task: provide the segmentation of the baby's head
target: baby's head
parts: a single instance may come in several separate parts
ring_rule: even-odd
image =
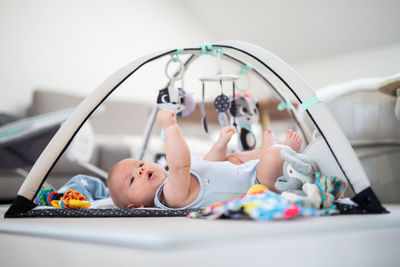
[[[116,164],[109,173],[108,184],[110,195],[116,205],[121,208],[127,208],[150,207],[154,206],[154,199],[156,191],[166,178],[168,175],[167,171],[159,165],[154,163],[149,163],[129,158],[121,161]]]

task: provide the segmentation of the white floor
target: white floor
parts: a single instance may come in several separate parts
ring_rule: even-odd
[[[190,219],[181,217],[165,218],[67,218],[0,219],[0,266],[72,266],[158,266],[278,266],[400,266],[400,205],[385,205],[392,213],[381,215],[356,215],[309,218],[305,218],[288,221],[258,222],[252,221]],[[1,218],[7,208],[3,207],[0,211]]]

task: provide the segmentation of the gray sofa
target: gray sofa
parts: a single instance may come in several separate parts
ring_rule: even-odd
[[[133,155],[131,149],[121,138],[107,138],[111,133],[115,134],[115,129],[118,129],[120,135],[141,135],[145,126],[148,117],[152,109],[152,104],[137,103],[117,102],[105,102],[103,105],[107,112],[100,112],[90,118],[90,124],[93,129],[101,138],[96,137],[95,146],[92,155],[90,159],[90,163],[106,171],[107,171],[119,160]],[[32,96],[32,101],[26,112],[26,117],[31,117],[67,108],[72,108],[78,105],[82,101],[83,97],[76,96],[64,93],[60,93],[48,90],[35,90]],[[13,168],[8,169],[4,168],[0,168],[0,201],[7,202],[16,196],[17,192],[31,166],[17,169]],[[59,160],[50,173],[46,182],[57,188],[61,186],[73,176],[78,173],[99,176],[76,163],[64,155]],[[126,124],[120,123],[115,118],[122,117],[123,114],[136,114],[134,116],[143,120],[135,120],[135,124]],[[56,131],[51,131],[51,136]]]
[[[152,103],[136,102],[127,102],[115,100],[107,100],[100,107],[89,119],[89,125],[94,134],[86,138],[94,139],[95,144],[90,158],[86,161],[106,172],[111,169],[114,164],[121,159],[136,156],[143,142],[144,130],[154,107]],[[26,112],[26,117],[32,117],[68,108],[75,108],[85,97],[64,93],[56,92],[52,90],[34,90],[32,100]],[[45,181],[56,188],[60,187],[76,174],[86,174],[101,178],[98,174],[83,167],[68,156],[69,149],[67,149],[55,165]],[[29,170],[31,166],[21,169],[8,169],[0,168],[0,202],[8,202],[16,197],[17,192]],[[194,154],[203,154],[209,146],[211,137],[199,130],[199,124],[195,115],[194,120],[185,118],[180,121],[180,125],[185,125],[182,130]],[[153,160],[154,155],[163,150],[163,145],[160,139],[160,128],[155,124],[144,160]],[[211,132],[216,132],[219,128],[216,117],[210,111],[209,126]],[[80,130],[77,135],[78,136],[84,130]]]

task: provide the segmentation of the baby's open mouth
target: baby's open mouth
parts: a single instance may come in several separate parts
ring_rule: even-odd
[[[150,180],[152,176],[153,173],[149,173],[149,178],[148,179]]]

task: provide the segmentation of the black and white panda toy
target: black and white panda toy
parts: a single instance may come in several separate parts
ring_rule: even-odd
[[[244,150],[251,150],[255,148],[256,144],[256,139],[254,134],[251,129],[251,125],[259,122],[259,107],[258,103],[254,98],[241,96],[232,100],[230,110],[229,110],[231,117],[232,124],[236,127],[238,127],[241,145]]]
[[[188,116],[194,111],[195,107],[195,102],[191,93],[189,93],[180,88],[169,87],[169,88],[160,89],[157,99],[157,106],[161,109],[167,109],[172,111],[176,114],[183,116]]]

